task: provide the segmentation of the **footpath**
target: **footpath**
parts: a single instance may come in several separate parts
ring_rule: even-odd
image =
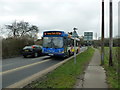
[[[95,52],[92,58],[92,59],[89,64],[86,70],[85,69],[85,73],[82,79],[78,80],[77,84],[76,84],[75,88],[108,88],[108,86],[106,82],[106,76],[104,68],[101,66],[99,65],[101,64],[100,53],[96,48],[95,51]]]

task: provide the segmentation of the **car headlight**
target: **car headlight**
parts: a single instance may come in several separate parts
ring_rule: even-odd
[[[63,53],[64,53],[64,51],[60,52]]]

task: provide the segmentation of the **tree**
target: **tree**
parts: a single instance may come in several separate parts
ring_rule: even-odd
[[[37,34],[39,30],[37,26],[33,25],[28,29],[33,32],[28,33],[30,34],[29,35],[35,38],[37,38]]]
[[[0,38],[3,38],[6,34],[6,30],[4,30],[4,27],[0,26]]]
[[[80,41],[80,45],[83,46],[85,45],[84,36],[80,36],[82,37],[79,37]]]
[[[38,31],[39,31],[37,26],[33,25],[29,26],[31,25],[27,22],[22,21],[18,22],[14,21],[11,25],[6,25],[6,28],[9,29],[12,34],[13,37],[21,37],[28,34],[29,35],[31,36],[34,31],[34,33],[38,33]]]

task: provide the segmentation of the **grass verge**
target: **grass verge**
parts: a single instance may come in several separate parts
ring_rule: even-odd
[[[45,76],[43,76],[45,77],[32,83],[26,88],[73,88],[73,87],[75,84],[78,76],[83,73],[85,66],[91,59],[92,55],[93,57],[94,49],[92,48],[88,48],[86,51],[79,54],[76,59],[77,63],[75,65],[74,62],[74,58],[73,58],[67,62],[56,69],[50,73]]]
[[[118,68],[120,65],[119,61],[120,62],[118,59],[120,58],[118,54],[118,52],[120,49],[120,47],[113,47],[113,53],[112,51],[113,59],[113,67],[110,67],[109,64],[109,48],[107,47],[105,47],[105,54],[104,61],[105,59],[104,63],[104,67],[106,71],[107,78],[107,82],[108,82],[110,88],[120,88],[119,78],[120,76],[119,72],[119,68]]]

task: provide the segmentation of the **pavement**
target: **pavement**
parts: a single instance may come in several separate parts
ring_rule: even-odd
[[[75,88],[108,88],[108,86],[106,82],[106,76],[104,68],[101,66],[100,67],[101,61],[100,54],[99,50],[95,49],[95,52],[92,58],[92,59],[89,64],[85,71],[84,76],[83,74],[83,78],[80,78],[75,86]]]

